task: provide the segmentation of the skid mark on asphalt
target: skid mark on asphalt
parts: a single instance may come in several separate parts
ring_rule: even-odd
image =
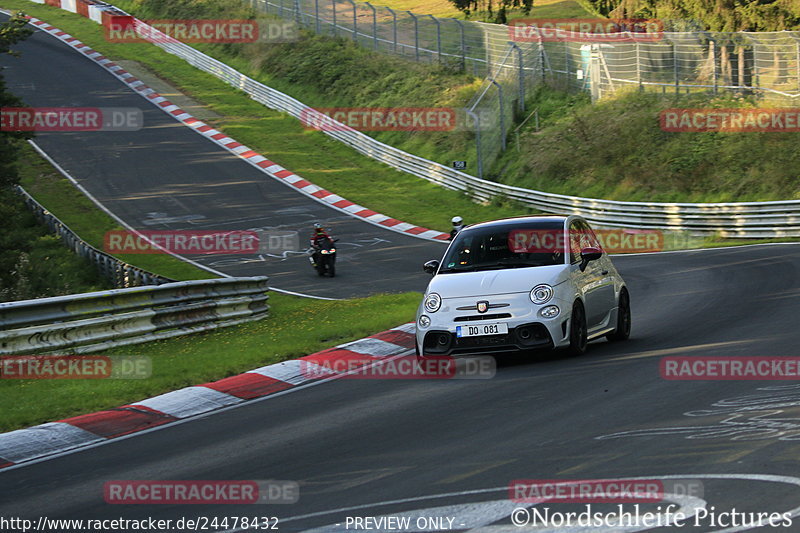
[[[702,420],[706,419],[721,418],[718,422],[704,425],[660,427],[631,430],[594,437],[599,440],[635,437],[668,436],[682,436],[686,439],[728,439],[734,441],[763,440],[761,439],[787,441],[800,440],[800,385],[776,385],[757,389],[757,393],[718,401],[713,404],[711,409],[685,412],[684,416]]]

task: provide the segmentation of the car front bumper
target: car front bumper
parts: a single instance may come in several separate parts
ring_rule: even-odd
[[[417,313],[416,332],[417,353],[424,356],[492,354],[533,350],[547,350],[567,346],[569,342],[569,323],[572,305],[555,297],[544,305],[533,304],[530,300],[528,293],[514,293],[475,298],[477,297],[444,299],[440,310],[435,313],[426,313],[421,306]],[[509,333],[474,337],[457,337],[456,326],[474,325],[479,326],[492,323],[506,323]],[[556,317],[548,318],[541,316],[540,310],[551,305],[557,305],[561,311]],[[477,312],[475,303],[479,300],[487,300],[493,306],[484,315]],[[431,323],[427,328],[420,327],[419,318],[423,313],[430,319]]]

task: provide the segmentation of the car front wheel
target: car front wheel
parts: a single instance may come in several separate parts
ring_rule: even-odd
[[[582,355],[586,352],[588,341],[588,335],[586,317],[582,302],[576,301],[573,306],[572,315],[570,322],[570,343],[567,352],[569,355],[576,356]]]
[[[623,288],[620,294],[618,307],[617,324],[615,331],[606,335],[607,341],[620,341],[628,339],[630,335],[631,323],[631,315],[629,294],[626,289]]]

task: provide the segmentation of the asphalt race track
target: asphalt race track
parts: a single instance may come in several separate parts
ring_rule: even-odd
[[[87,189],[91,194],[132,227],[143,230],[287,230],[300,232],[301,250],[305,250],[313,223],[319,221],[338,238],[337,278],[318,278],[304,254],[289,254],[284,257],[241,255],[190,256],[194,261],[235,276],[269,275],[271,286],[312,295],[337,298],[368,295],[377,292],[423,291],[429,277],[421,269],[425,260],[442,257],[444,245],[409,236],[368,224],[313,200],[280,183],[160,111],[100,67],[51,36],[38,31],[31,38],[16,47],[22,58],[2,57],[0,61],[8,88],[32,107],[128,107],[142,109],[145,127],[140,131],[38,133],[36,143]]]
[[[653,531],[800,531],[800,384],[789,381],[672,381],[661,378],[658,361],[665,356],[800,356],[800,246],[788,244],[618,257],[613,260],[628,283],[632,298],[633,334],[626,343],[593,342],[587,355],[575,359],[545,354],[539,360],[501,360],[494,378],[483,380],[336,380],[323,382],[87,449],[0,471],[0,517],[99,519],[207,519],[227,517],[276,517],[279,531],[356,531],[347,517],[412,517],[410,531],[590,531],[573,527],[520,528],[511,522],[516,508],[530,506],[509,501],[507,486],[518,479],[690,480],[702,493],[664,497],[683,509],[702,508],[719,513],[694,525],[662,527]],[[342,259],[342,278],[320,281],[306,264],[295,267],[294,260],[228,265],[224,271],[239,274],[269,273],[278,287],[325,295],[369,293],[380,290],[423,289],[426,279],[418,264],[441,250],[441,245],[399,235],[341,216],[271,181],[144,103],[104,72],[50,38],[39,34],[21,47],[24,59],[2,59],[9,84],[33,106],[141,106],[149,126],[144,132],[107,135],[56,134],[39,136],[41,145],[110,208],[136,227],[143,227],[148,213],[163,213],[162,228],[306,227],[315,219],[324,220],[349,240],[382,239]],[[112,505],[104,502],[103,485],[111,480],[291,480],[301,484],[298,503],[266,505]],[[788,527],[731,527],[731,513],[787,513]],[[583,511],[583,504],[539,504],[554,511]],[[626,532],[652,530],[635,525],[591,530]],[[206,218],[196,225],[177,220],[198,213]],[[595,511],[613,511],[612,504],[596,504]],[[53,64],[62,68],[54,85]]]
[[[583,479],[675,476],[702,481],[706,503],[720,511],[786,512],[800,506],[800,390],[793,382],[713,381],[667,381],[658,375],[661,356],[797,355],[800,278],[800,246],[777,245],[623,257],[614,260],[631,289],[634,323],[632,339],[619,345],[596,341],[581,358],[546,357],[538,361],[501,363],[493,380],[335,380],[159,430],[0,473],[0,516],[100,518],[231,516],[250,514],[277,516],[282,531],[333,530],[349,516],[373,516],[411,512],[413,516],[450,516],[459,530],[514,531],[506,488],[515,479]],[[141,479],[275,479],[301,482],[300,498],[297,504],[254,506],[107,505],[102,498],[104,481]],[[741,531],[714,527],[657,529],[661,531]],[[800,523],[790,528],[762,528],[757,531],[800,531]]]

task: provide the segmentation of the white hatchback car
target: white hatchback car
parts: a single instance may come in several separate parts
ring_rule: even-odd
[[[589,224],[580,216],[528,216],[475,224],[460,231],[446,251],[442,261],[428,261],[423,268],[433,275],[416,315],[416,350],[419,357],[448,355],[489,354],[544,349],[566,348],[574,355],[584,354],[589,340],[604,336],[611,340],[623,340],[629,338],[631,323],[630,300],[625,283],[604,251]]]

